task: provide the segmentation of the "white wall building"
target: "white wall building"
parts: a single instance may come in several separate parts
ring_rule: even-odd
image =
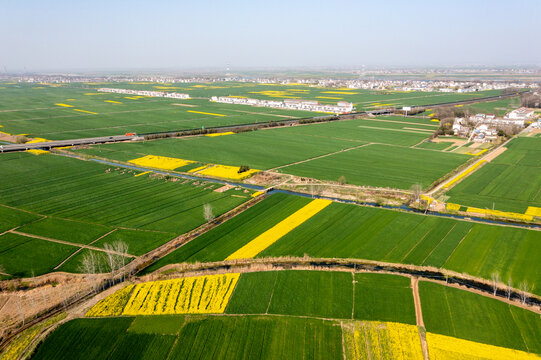
[[[534,117],[534,111],[526,108],[524,107],[520,107],[522,108],[516,109],[508,113],[505,117],[509,119],[522,120],[526,120],[530,119]]]
[[[98,91],[101,92],[115,93],[124,94],[144,96],[155,97],[175,98],[178,99],[186,99],[190,98],[189,94],[170,92],[140,90],[120,89],[112,88],[99,88]]]
[[[335,105],[329,104],[321,104],[314,100],[290,99],[285,99],[284,101],[268,100],[263,100],[240,97],[222,97],[212,96],[211,101],[216,102],[243,105],[289,109],[321,112],[334,113],[339,114],[352,112],[354,108],[352,103],[341,101]]]

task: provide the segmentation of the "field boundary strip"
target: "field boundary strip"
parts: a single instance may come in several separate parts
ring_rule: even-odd
[[[283,168],[295,165],[314,160],[338,154],[344,152],[364,147],[375,144],[371,142],[349,148],[343,149],[330,153],[303,160],[288,164],[279,166],[271,169],[266,170],[268,171],[274,171]]]
[[[225,260],[248,258],[254,257],[294,229],[318,213],[333,202],[329,200],[316,199],[311,202],[274,226],[258,236],[254,239],[227,257]]]
[[[125,254],[112,250],[108,250],[93,246],[66,241],[37,235],[20,232],[13,229],[10,233],[26,237],[33,238],[46,241],[58,243],[66,245],[98,251],[118,255],[135,258],[137,256],[130,254]]]

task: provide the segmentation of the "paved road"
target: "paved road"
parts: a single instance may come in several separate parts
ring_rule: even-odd
[[[49,149],[57,147],[61,147],[79,145],[97,144],[100,143],[114,142],[141,139],[137,136],[115,135],[117,136],[112,136],[89,138],[62,140],[36,143],[18,144],[0,145],[0,152],[4,152],[21,151],[33,149]]]

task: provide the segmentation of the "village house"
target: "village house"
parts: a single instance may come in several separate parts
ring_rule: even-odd
[[[521,120],[523,121],[528,120],[534,117],[534,111],[526,108],[525,107],[521,107],[510,112],[505,116],[506,119],[517,120]]]
[[[268,100],[263,100],[240,97],[235,97],[231,96],[225,97],[212,96],[211,101],[216,102],[242,105],[246,105],[277,108],[299,110],[321,112],[340,114],[352,112],[354,108],[352,103],[344,101],[339,101],[336,105],[328,104],[321,104],[317,101],[313,100],[291,99],[285,99],[284,101]]]

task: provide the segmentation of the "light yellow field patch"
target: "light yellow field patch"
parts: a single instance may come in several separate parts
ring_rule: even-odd
[[[231,295],[241,274],[236,273],[234,274],[227,274],[192,277],[161,281],[149,282],[136,285],[122,313],[124,315],[153,315],[176,314],[196,314],[223,313],[229,301]]]
[[[503,217],[515,219],[525,221],[532,221],[534,216],[525,214],[511,212],[507,212],[496,210],[478,208],[472,207],[468,207],[467,212],[471,213],[480,214],[499,217]]]
[[[344,344],[345,356],[345,360],[384,359],[417,360],[423,360],[423,354],[418,330],[416,326],[390,322],[364,321],[357,321],[348,323],[342,323],[342,329]]]
[[[446,360],[535,360],[541,359],[540,357],[534,354],[516,350],[474,342],[437,334],[427,333],[426,335],[430,357],[431,359]]]
[[[455,211],[459,211],[461,206],[460,204],[451,203],[447,203],[446,205],[446,209],[449,210]]]
[[[139,173],[135,175],[134,176],[134,177],[138,177],[146,174],[153,173],[153,171],[144,171],[146,172]]]
[[[277,97],[286,98],[290,98],[288,97],[295,98],[292,96],[296,95],[294,93],[286,91],[264,90],[265,91],[257,91],[249,92],[255,94],[259,94],[271,97]]]
[[[463,107],[463,105],[461,104],[457,105],[454,106],[456,107]]]
[[[193,85],[192,88],[204,88],[208,86],[205,85]]]
[[[0,131],[0,135],[1,134],[8,136],[11,136],[11,134],[9,133]]]
[[[171,90],[178,89],[178,87],[168,86],[154,86],[154,88],[164,90]]]
[[[311,202],[268,230],[261,234],[226,258],[226,260],[249,258],[253,258],[261,252],[284,236],[291,231],[312,217],[332,203],[330,200],[316,199]]]
[[[333,97],[319,96],[315,97],[318,98],[323,99],[327,99],[340,100],[344,98],[338,97]]]
[[[74,106],[72,105],[62,103],[57,103],[54,105],[64,107],[69,107],[67,108],[72,107]]]
[[[481,150],[475,153],[469,152],[465,153],[468,155],[477,156],[481,155],[486,152],[488,151],[488,149],[484,149],[482,150]]]
[[[96,304],[86,313],[85,317],[115,316],[119,316],[122,315],[123,310],[126,304],[129,299],[133,289],[136,286],[132,284],[127,286],[120,290],[119,290],[103,299]]]
[[[110,100],[104,100],[104,102],[106,102],[116,104],[122,104],[122,102]]]
[[[44,138],[33,138],[33,140],[27,142],[27,144],[35,143],[48,142],[52,141]]]
[[[261,195],[265,193],[261,191],[256,191],[258,192],[254,192],[251,196],[252,197],[256,197]]]
[[[435,201],[435,199],[429,196],[425,195],[420,195],[420,198],[425,201],[429,204]]]
[[[90,111],[78,109],[74,109],[72,110],[85,113],[94,114],[98,114],[98,113]]]
[[[434,122],[435,122],[439,123],[440,121],[441,120],[437,119],[434,118],[429,121]]]
[[[469,174],[474,171],[486,161],[484,160],[480,160],[456,177],[448,182],[442,187],[447,188],[456,183]]]
[[[132,100],[137,100],[140,98],[136,97],[124,97],[124,98]]]
[[[232,132],[225,132],[221,133],[217,133],[207,134],[204,136],[210,137],[214,137],[230,135],[234,135],[236,133]]]
[[[38,149],[29,149],[31,150],[26,150],[27,152],[35,155],[39,155],[51,153],[49,151]]]
[[[246,96],[232,95],[228,96],[231,98],[248,98]]]
[[[209,115],[213,116],[224,117],[228,115],[213,113],[203,112],[191,110],[187,110],[187,112],[199,114]]]
[[[66,99],[66,101],[76,101],[76,99]]]
[[[524,213],[527,215],[530,215],[536,217],[541,217],[541,208],[537,207],[530,206],[526,209],[528,210]]]
[[[163,169],[168,170],[173,170],[177,168],[182,167],[189,164],[194,163],[194,161],[168,157],[151,155],[147,155],[140,158],[130,160],[127,162],[141,166],[148,167]]]
[[[255,169],[250,169],[239,174],[240,167],[223,165],[214,164],[210,164],[202,169],[197,171],[192,171],[202,175],[204,175],[219,178],[231,180],[242,180],[247,178],[260,171],[261,170]]]
[[[358,94],[357,92],[353,92],[337,91],[326,91],[321,93],[328,94],[333,94],[350,95],[354,95]]]
[[[85,93],[84,95],[88,96],[101,95],[106,95],[106,93]]]

